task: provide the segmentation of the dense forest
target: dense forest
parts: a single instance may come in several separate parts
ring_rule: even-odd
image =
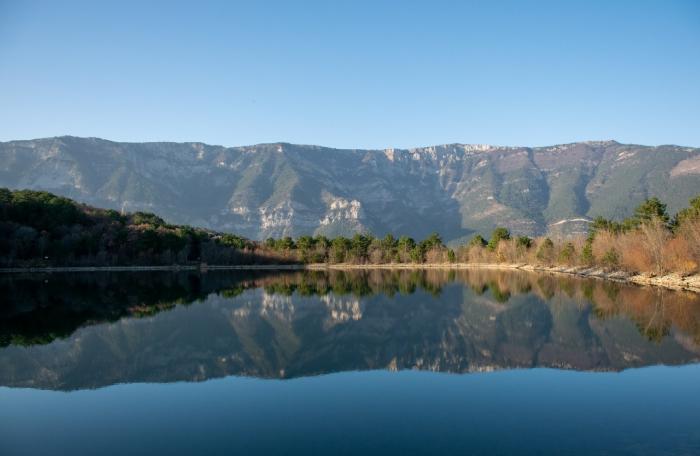
[[[140,212],[123,214],[116,211],[93,208],[47,192],[26,190],[12,191],[0,187],[0,266],[75,266],[162,265],[212,263],[229,265],[236,264],[260,264],[286,262],[286,258],[269,257],[254,243],[238,236],[187,226],[169,224],[155,214]]]
[[[295,239],[288,237],[257,242],[234,235],[204,229],[169,224],[154,214],[142,212],[123,214],[113,210],[96,209],[47,192],[0,189],[0,266],[94,266],[201,264],[235,265],[240,264],[404,264],[519,263],[606,268],[657,274],[671,272],[690,274],[698,272],[700,261],[700,195],[691,200],[689,206],[672,217],[667,213],[666,204],[652,197],[638,207],[632,217],[619,222],[598,217],[592,222],[587,236],[559,238],[515,236],[502,226],[493,230],[489,239],[476,234],[467,244],[447,247],[437,232],[420,241],[406,236],[397,237],[391,234],[379,238],[367,233],[358,233],[351,237],[301,236]]]

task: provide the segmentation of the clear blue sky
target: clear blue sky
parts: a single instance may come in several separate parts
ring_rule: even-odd
[[[236,145],[281,141],[343,147],[407,147],[455,142],[512,145],[542,145],[592,139],[616,139],[623,142],[700,146],[700,1],[407,2],[351,1],[286,2],[155,2],[49,1],[45,2],[0,0],[0,141],[70,134],[133,141],[164,140]]]

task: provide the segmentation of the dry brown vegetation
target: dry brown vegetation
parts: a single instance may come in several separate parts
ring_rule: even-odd
[[[491,243],[473,242],[456,250],[458,261],[468,263],[521,263],[544,266],[589,267],[655,275],[674,273],[682,275],[698,274],[700,265],[700,196],[691,200],[690,207],[682,211],[671,221],[664,204],[653,198],[640,205],[633,217],[622,222],[616,222],[598,218],[593,222],[589,235],[555,240],[544,237],[535,239],[502,237],[494,247]]]
[[[655,198],[648,199],[636,209],[634,216],[621,222],[598,218],[594,220],[587,236],[552,239],[545,237],[532,239],[524,236],[514,237],[504,228],[496,228],[488,241],[479,235],[453,250],[444,245],[436,233],[419,243],[408,237],[396,238],[390,235],[380,239],[367,234],[357,234],[351,238],[338,237],[333,239],[304,236],[295,240],[288,238],[267,240],[261,248],[270,256],[278,255],[286,260],[304,263],[317,263],[366,265],[389,264],[437,264],[460,263],[464,264],[485,263],[525,264],[546,267],[589,268],[655,275],[675,273],[685,276],[698,273],[700,262],[700,196],[691,200],[690,207],[678,213],[672,221],[666,212],[666,206]]]
[[[495,250],[479,246],[473,246],[458,249],[459,262],[472,263],[520,263],[544,266],[595,267],[607,270],[620,270],[636,273],[646,273],[656,275],[674,273],[685,275],[698,273],[700,262],[700,219],[686,220],[676,227],[671,227],[665,224],[659,219],[654,218],[635,227],[620,231],[603,229],[595,230],[592,235],[556,240],[545,238],[533,238],[531,247],[525,248],[518,244],[518,239],[501,240]]]

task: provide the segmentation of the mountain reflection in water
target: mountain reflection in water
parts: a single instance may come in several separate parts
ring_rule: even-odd
[[[419,369],[454,373],[513,368],[549,367],[582,370],[616,370],[658,364],[682,365],[697,362],[700,357],[700,298],[697,294],[594,280],[517,271],[461,270],[336,270],[331,271],[167,273],[107,273],[4,276],[0,279],[0,385],[65,390],[93,388],[117,383],[195,381],[231,375],[286,378],[352,370],[385,369]]]

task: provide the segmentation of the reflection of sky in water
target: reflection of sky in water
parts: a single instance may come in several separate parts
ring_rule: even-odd
[[[513,453],[588,454],[604,450],[626,454],[698,454],[700,435],[696,427],[700,416],[700,400],[697,391],[700,367],[695,365],[678,368],[654,367],[615,373],[593,373],[540,369],[517,370],[483,374],[455,375],[408,371],[394,373],[385,371],[353,372],[281,381],[234,377],[198,383],[135,384],[66,393],[0,388],[0,448],[4,454],[242,454],[266,452],[272,454],[444,453],[473,454]]]
[[[49,278],[0,278],[0,291],[7,299],[0,316],[0,454],[380,454],[395,453],[510,454],[587,454],[605,451],[626,454],[697,454],[700,450],[699,364],[700,306],[697,295],[596,281],[514,272],[376,271],[345,273],[258,273],[54,275]]]

